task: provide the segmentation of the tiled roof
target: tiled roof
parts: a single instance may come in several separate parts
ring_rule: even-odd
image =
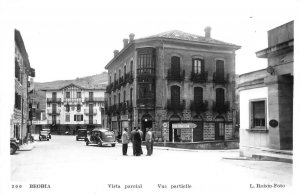
[[[164,38],[173,39],[190,41],[207,43],[224,45],[233,46],[238,46],[233,44],[217,40],[216,39],[208,38],[201,36],[188,33],[178,30],[172,30],[170,31],[164,32],[154,35],[142,38],[140,39],[157,38]]]
[[[87,89],[96,90],[98,89],[105,90],[107,85],[105,84],[92,84],[88,82],[78,82],[74,81],[70,82],[66,81],[65,84],[58,85],[52,86],[47,87],[47,86],[42,88],[41,90],[45,91],[46,90],[60,90],[68,86],[73,85],[79,87],[83,89]]]

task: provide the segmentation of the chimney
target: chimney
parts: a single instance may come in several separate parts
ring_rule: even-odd
[[[204,29],[205,33],[205,38],[211,38],[211,28],[212,27],[208,26]]]
[[[119,52],[119,50],[114,50],[114,57],[116,57]]]
[[[135,34],[131,33],[129,36],[130,39],[129,42],[132,42],[134,39]]]
[[[128,44],[128,39],[123,39],[123,41],[124,49]]]

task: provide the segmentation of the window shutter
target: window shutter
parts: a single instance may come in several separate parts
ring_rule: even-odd
[[[74,121],[76,121],[76,115],[74,115]]]
[[[81,115],[81,121],[83,121],[83,115]]]
[[[205,69],[204,59],[202,59],[201,62],[201,73],[205,74],[204,73]]]

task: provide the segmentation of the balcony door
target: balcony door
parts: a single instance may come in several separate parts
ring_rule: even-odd
[[[202,87],[195,87],[194,90],[194,104],[202,104],[203,102],[203,91]]]
[[[180,76],[180,58],[176,56],[173,56],[171,59],[171,72],[173,76]]]
[[[92,101],[93,101],[93,92],[89,92],[89,100]]]
[[[89,104],[89,124],[93,124],[93,104]]]
[[[217,118],[216,116],[215,129],[215,140],[224,140],[225,138],[225,120],[222,116],[218,116]]]
[[[216,91],[216,103],[217,107],[219,105],[224,105],[225,99],[224,89],[220,88],[217,88]]]
[[[180,87],[178,86],[171,86],[171,104],[172,106],[176,105],[174,106],[179,106],[180,104]]]
[[[217,60],[216,63],[216,79],[219,80],[224,80],[224,61],[222,60]]]
[[[56,92],[52,92],[52,98],[55,102],[57,98],[57,93]]]

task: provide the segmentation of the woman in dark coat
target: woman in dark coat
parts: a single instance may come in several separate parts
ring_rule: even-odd
[[[139,134],[138,132],[134,134],[134,138],[135,142],[134,140],[136,151],[136,156],[140,156],[142,152],[141,144],[142,140],[141,142],[141,137],[140,132]]]

